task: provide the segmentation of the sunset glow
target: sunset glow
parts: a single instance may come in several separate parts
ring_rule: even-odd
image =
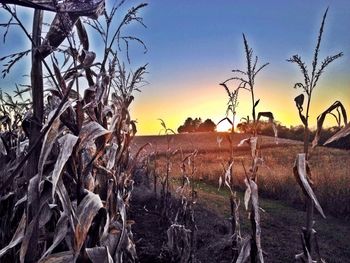
[[[142,14],[147,28],[130,26],[130,34],[141,38],[148,47],[148,52],[144,55],[141,47],[136,44],[131,45],[131,63],[129,67],[133,69],[148,62],[146,80],[148,84],[141,88],[142,92],[135,94],[135,100],[131,106],[132,118],[138,120],[138,135],[158,134],[161,127],[158,119],[162,118],[170,128],[176,130],[184,121],[188,117],[205,119],[210,118],[216,123],[225,117],[227,94],[219,83],[233,76],[232,69],[246,69],[242,33],[244,32],[260,63],[270,63],[258,76],[255,85],[256,97],[261,99],[256,111],[270,111],[274,113],[275,119],[287,126],[301,124],[293,99],[303,91],[293,89],[294,84],[303,80],[302,75],[296,65],[286,62],[293,54],[300,54],[310,68],[322,14],[328,5],[328,1],[293,1],[283,2],[275,0],[246,2],[242,0],[236,1],[205,2],[199,1],[168,1],[152,1]],[[345,55],[328,67],[313,95],[310,118],[311,127],[315,127],[317,116],[336,100],[341,100],[346,108],[350,110],[350,36],[347,29],[350,24],[350,1],[340,0],[331,3],[325,29],[324,37],[321,47],[321,58],[343,51]],[[6,79],[0,80],[3,91],[14,90],[13,82],[18,82],[28,64],[27,60],[20,66],[16,66]],[[243,116],[251,115],[251,100],[248,91],[240,91],[235,126]],[[14,41],[22,32],[13,31],[8,36],[11,46],[0,45],[4,53],[11,53],[19,49],[24,49],[30,43]],[[221,131],[228,129],[230,125],[222,123],[217,129]],[[98,51],[100,42],[91,42],[92,48]],[[334,119],[328,117],[325,125],[335,125]],[[236,88],[238,83],[230,83],[230,89]],[[30,20],[27,15],[23,17],[24,21]]]
[[[219,83],[233,76],[232,69],[245,69],[244,47],[242,40],[242,31],[246,34],[250,45],[262,63],[271,62],[256,79],[256,95],[261,101],[256,111],[273,111],[276,120],[287,126],[301,124],[293,99],[303,91],[293,89],[294,83],[304,80],[297,67],[285,60],[297,53],[311,65],[312,55],[316,42],[319,25],[324,11],[328,4],[324,1],[311,1],[306,5],[301,1],[286,2],[271,1],[255,1],[254,6],[243,1],[220,1],[220,4],[212,3],[200,4],[196,2],[171,2],[172,9],[165,11],[168,3],[152,2],[149,9],[144,15],[149,27],[149,35],[145,34],[146,41],[151,46],[147,56],[150,62],[149,75],[149,83],[136,98],[132,110],[133,116],[138,120],[139,134],[157,134],[160,128],[158,118],[164,119],[169,127],[175,130],[188,117],[210,118],[216,123],[225,117],[227,94]],[[345,24],[350,24],[350,9],[348,1],[338,1],[331,4],[321,50],[321,58],[342,51],[345,55],[330,66],[322,77],[313,95],[310,118],[311,127],[316,127],[316,117],[336,100],[341,100],[347,109],[350,109],[350,77],[349,73],[350,53],[350,39]],[[247,91],[240,92],[235,125],[244,117],[251,114],[251,99]],[[336,125],[335,120],[329,116],[326,120],[326,125]],[[230,125],[222,123],[217,129],[221,131],[227,130]],[[234,89],[238,83],[232,83],[230,87]],[[243,14],[250,13],[249,19]]]

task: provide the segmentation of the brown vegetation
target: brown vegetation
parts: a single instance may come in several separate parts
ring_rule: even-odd
[[[311,155],[310,166],[313,172],[313,180],[315,187],[317,196],[325,211],[339,217],[350,217],[350,171],[343,168],[350,166],[350,158],[349,151],[322,147],[317,147],[311,151]],[[266,137],[262,136],[262,142],[261,149],[264,159],[265,165],[261,167],[259,178],[260,191],[263,196],[286,201],[298,207],[303,208],[303,196],[301,190],[295,183],[295,179],[292,172],[293,165],[296,154],[303,149],[302,143],[297,141],[283,139],[279,139],[279,144],[276,145],[273,137]],[[225,139],[226,133],[203,133],[199,134],[191,134],[171,135],[171,139],[175,147],[189,153],[193,148],[198,150],[196,165],[197,170],[195,180],[207,182],[217,185],[220,177],[224,172],[223,168],[221,164],[230,157],[230,153],[229,142]],[[166,146],[166,141],[164,136],[136,136],[133,147],[135,149],[146,142],[151,142],[152,146],[147,151],[151,151],[152,147],[157,149],[161,160],[158,164],[159,173],[164,165],[164,150]],[[240,141],[248,135],[242,134],[235,134],[234,139],[234,158],[235,162],[240,163],[242,159],[246,165],[248,165],[250,156],[250,150],[247,146],[237,147]],[[235,175],[240,190],[245,189],[244,179],[245,177],[242,165],[237,165],[235,169]],[[180,176],[180,153],[174,156],[174,163],[172,166],[172,175],[177,178]],[[223,138],[220,148],[217,142],[218,137]],[[337,165],[340,163],[344,164],[344,167]]]

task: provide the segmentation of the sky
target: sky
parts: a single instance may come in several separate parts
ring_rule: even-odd
[[[345,55],[331,64],[323,74],[313,95],[310,118],[311,126],[316,126],[316,117],[336,100],[340,100],[349,111],[350,107],[350,1],[346,0],[302,0],[285,1],[275,0],[223,0],[217,1],[183,0],[174,1],[166,0],[149,0],[148,5],[141,13],[147,28],[131,25],[127,32],[143,39],[149,51],[144,55],[141,47],[132,47],[132,68],[148,63],[146,79],[148,85],[142,87],[142,92],[137,94],[131,108],[132,118],[137,120],[139,134],[158,134],[161,128],[159,118],[163,119],[169,128],[176,129],[188,117],[211,118],[215,123],[225,117],[227,98],[227,94],[219,83],[233,76],[232,69],[246,69],[242,33],[246,34],[249,44],[259,58],[260,63],[271,63],[257,76],[255,86],[256,98],[261,100],[256,111],[270,111],[274,113],[275,119],[288,126],[301,124],[293,98],[300,94],[301,90],[293,89],[294,83],[304,80],[297,66],[285,60],[298,53],[310,68],[319,28],[324,10],[329,7],[321,48],[320,59],[342,51]],[[251,114],[251,100],[247,91],[242,91],[239,96],[236,120]],[[17,40],[19,34],[11,33],[8,40],[11,45],[0,45],[0,56],[9,51],[26,45]],[[18,66],[6,79],[0,79],[0,88],[10,89],[23,67]],[[228,124],[221,124],[217,129],[222,130],[228,129]],[[130,6],[140,2],[132,0],[125,5]],[[335,121],[330,118],[326,125],[335,125]],[[93,47],[98,48],[100,43],[94,39]],[[232,83],[231,89],[236,88],[237,83]]]

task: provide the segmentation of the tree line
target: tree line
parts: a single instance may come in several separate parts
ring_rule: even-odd
[[[187,117],[183,124],[178,127],[177,132],[180,133],[208,132],[215,132],[217,127],[217,126],[209,117],[203,122],[200,117],[193,118],[191,117]],[[275,124],[278,131],[278,137],[288,139],[302,141],[304,140],[304,126],[302,125],[292,126],[288,127],[284,125],[279,121],[275,121]],[[333,127],[323,128],[320,133],[320,137],[319,141],[321,144],[328,140],[330,137],[340,130],[340,126],[331,126]],[[257,128],[257,133],[261,135],[274,136],[273,128],[271,130],[271,123],[267,122],[261,121]],[[242,122],[237,124],[236,130],[240,133],[248,133],[248,134],[252,132],[252,123]],[[349,149],[350,147],[349,143],[340,142],[339,145],[333,145],[333,147]],[[317,130],[310,130],[311,135],[310,138],[313,138]]]
[[[292,126],[288,127],[282,124],[281,122],[275,121],[275,124],[278,131],[278,137],[282,138],[295,140],[302,141],[304,140],[304,129],[305,129],[303,125]],[[322,128],[320,134],[319,142],[321,145],[341,129],[341,127],[337,126],[331,126],[333,127]],[[260,122],[258,126],[258,134],[269,136],[274,136],[274,133],[269,122]],[[242,122],[237,125],[237,130],[241,133],[251,133],[251,123]],[[350,149],[350,135],[348,138],[332,145],[332,147],[347,149]],[[311,143],[311,139],[315,136],[317,130],[310,130],[310,136],[309,140]]]
[[[210,119],[209,118],[207,119],[203,122],[201,118],[196,118],[194,119],[190,117],[188,117],[183,124],[178,127],[177,132],[180,133],[184,133],[203,132],[212,132],[216,131],[216,124]]]

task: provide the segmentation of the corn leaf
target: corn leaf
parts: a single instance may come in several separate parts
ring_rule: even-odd
[[[83,50],[84,58],[82,63],[84,67],[90,67],[93,63],[96,57],[96,56],[95,52],[89,51],[87,51]]]
[[[248,143],[249,145],[250,141],[250,138],[244,138],[246,139],[242,139],[237,146],[240,147],[244,145],[244,143]]]
[[[255,237],[254,237],[258,252],[259,262],[263,263],[264,262],[262,249],[261,246],[261,236],[260,217],[259,209],[258,196],[258,187],[256,183],[252,180],[249,180],[249,183],[251,191],[251,197],[253,210],[255,223]]]
[[[248,262],[249,256],[250,258],[251,244],[251,238],[249,237],[247,238],[245,238],[242,242],[242,246],[238,257],[236,261],[236,263],[243,263]]]
[[[258,138],[259,137],[251,137],[249,143],[250,143],[251,153],[252,158],[255,158],[257,150]]]
[[[348,137],[350,134],[350,123],[349,123],[344,126],[346,127],[344,127],[334,135],[325,142],[324,145],[329,145],[334,142],[341,140],[344,138]]]
[[[42,257],[42,259],[51,254],[51,253],[59,244],[62,240],[66,237],[68,229],[68,217],[66,213],[64,212],[62,212],[60,217],[56,225],[55,229],[54,238],[51,245],[46,251]]]
[[[71,102],[69,100],[65,102],[60,111],[57,115],[56,117],[55,114],[56,110],[57,109],[52,110],[49,114],[46,122],[43,126],[41,132],[48,126],[51,121],[51,120],[55,115],[55,119],[56,118],[58,118],[71,106]]]
[[[39,261],[39,263],[70,263],[75,262],[74,259],[74,253],[71,251],[63,251],[65,252],[56,253],[49,256]]]
[[[49,220],[51,216],[46,216],[49,209],[47,202],[43,202],[42,198],[40,201],[40,206],[38,212],[27,226],[25,230],[25,232],[21,246],[20,251],[20,261],[21,263],[26,261],[26,257],[30,243],[33,242],[32,239],[35,235],[35,231],[37,231],[46,224]]]
[[[40,178],[42,178],[44,166],[49,155],[56,140],[60,133],[59,131],[59,127],[61,123],[60,119],[56,118],[50,128],[46,134],[44,138],[38,163],[38,173]]]
[[[105,247],[100,247],[86,248],[86,252],[92,263],[114,263],[114,262],[110,254],[108,247],[107,246]]]
[[[305,159],[305,155],[303,152],[302,154],[298,154],[293,168],[294,174],[300,186],[303,190],[304,194],[306,195],[313,200],[313,204],[314,203],[316,208],[323,217],[326,218],[322,208],[319,203],[309,183],[309,181],[307,175],[307,163]]]
[[[38,49],[44,59],[46,57],[50,54],[64,41],[73,28],[75,23],[79,17],[79,16],[73,13],[69,14],[70,13],[57,13],[54,18],[51,24],[49,31],[46,36],[42,44]]]
[[[60,98],[62,98],[64,93],[66,92],[67,87],[65,79],[63,77],[59,68],[57,59],[54,58],[54,56],[52,56],[52,63],[54,71],[54,72],[58,85],[61,89],[62,90],[58,90],[59,95],[60,93]]]
[[[0,258],[7,253],[8,250],[14,247],[20,243],[21,242],[22,242],[24,236],[26,224],[26,217],[25,213],[24,213],[17,227],[16,231],[13,236],[9,244],[5,247],[0,250]]]
[[[89,230],[91,225],[94,218],[98,212],[103,206],[102,202],[99,196],[87,190],[87,193],[79,205],[77,209],[77,215],[78,223],[77,223],[74,235],[75,237],[75,243],[74,250],[76,254],[79,254],[81,248],[86,239]]]
[[[79,148],[80,150],[85,148],[89,142],[94,141],[99,137],[106,135],[109,135],[111,132],[102,127],[99,123],[95,122],[90,122],[88,123],[83,125],[81,130],[79,136],[81,142],[79,146]]]
[[[73,232],[75,231],[75,223],[73,222],[77,221],[77,218],[75,210],[69,197],[69,195],[65,186],[62,180],[62,178],[60,178],[57,183],[57,185],[56,192],[61,203],[65,214],[68,216],[71,228],[72,228]]]
[[[231,171],[230,173],[233,163],[233,161],[232,161],[226,170],[225,173],[224,177],[224,181],[226,185],[230,190],[231,192],[232,190],[230,185],[231,183]]]
[[[246,190],[244,194],[244,204],[247,211],[248,209],[249,201],[251,197],[251,190],[250,185],[247,179],[245,177],[244,182],[246,185]]]
[[[306,242],[304,236],[304,234],[301,234],[302,245],[303,247],[303,252],[299,254],[295,255],[296,262],[297,261],[299,261],[307,263],[317,263],[317,261],[313,261],[309,251],[307,247]]]
[[[339,108],[341,109],[342,117],[343,115],[344,125],[348,124],[347,123],[347,116],[346,111],[344,107],[341,102],[337,101],[336,101],[327,109],[321,114],[317,117],[317,128],[315,137],[312,143],[312,147],[314,147],[319,144],[318,143],[320,136],[320,135],[324,121],[327,115],[327,114],[331,114],[332,111]],[[338,120],[338,121],[340,125],[340,120]]]
[[[221,175],[219,178],[219,184],[218,191],[219,191],[221,187],[223,182],[222,177]]]
[[[61,145],[60,150],[60,152],[57,158],[52,175],[52,198],[54,198],[54,195],[56,191],[57,183],[59,179],[63,169],[66,163],[70,157],[73,151],[74,147],[78,140],[78,137],[71,134],[66,134],[58,140],[59,144]]]

